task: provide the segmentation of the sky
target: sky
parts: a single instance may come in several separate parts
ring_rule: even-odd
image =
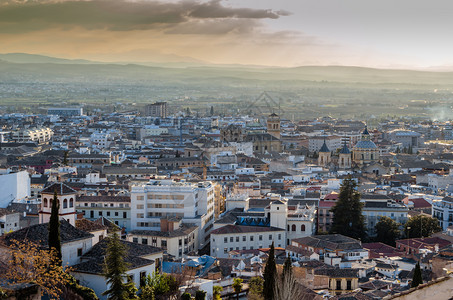
[[[355,0],[161,0],[0,0],[0,53],[31,53],[65,58],[128,62],[203,62],[221,64],[239,64],[294,67],[304,65],[347,65],[386,68],[447,68],[453,66],[453,0],[383,0],[377,1]]]

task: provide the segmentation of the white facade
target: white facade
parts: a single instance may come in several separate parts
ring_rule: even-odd
[[[446,231],[448,227],[453,225],[453,198],[451,197],[446,197],[441,200],[434,200],[432,203],[432,216],[437,219],[438,219],[440,227],[441,227],[443,231]]]
[[[20,223],[19,225],[20,218],[20,214],[18,213],[13,213],[7,212],[2,215],[2,213],[0,210],[0,235],[2,235],[6,233],[20,229]]]
[[[109,297],[102,295],[109,287],[103,274],[96,274],[71,271],[71,275],[73,275],[79,281],[81,285],[89,287],[93,290],[100,300],[107,300]],[[140,276],[144,276],[149,274],[152,275],[155,270],[155,263],[149,265],[138,268],[127,270],[126,274],[132,277],[136,287],[140,287]]]
[[[32,129],[25,129],[14,131],[12,134],[12,140],[16,142],[30,142],[45,143],[49,141],[50,141],[53,136],[54,132],[49,128],[34,128]]]
[[[27,171],[19,171],[21,172],[5,174],[0,175],[0,208],[6,208],[11,201],[19,201],[24,199],[30,197],[30,179],[29,175]]]
[[[92,238],[81,239],[61,244],[62,258],[62,265],[64,266],[68,265],[71,266],[80,263],[81,256],[87,252],[92,249]]]
[[[203,247],[209,240],[209,234],[212,228],[214,220],[214,186],[209,182],[201,182],[197,184],[182,182],[176,182],[172,180],[156,180],[140,186],[133,186],[131,190],[131,226],[132,230],[160,230],[160,219],[163,217],[181,217],[183,223],[192,224],[199,227],[198,239],[199,241],[198,247]]]
[[[274,228],[266,227],[258,227],[261,231],[254,230],[255,226],[241,226],[245,230],[249,227],[250,232],[245,231],[239,233],[236,231],[232,231],[224,233],[216,233],[216,232],[233,225],[228,225],[218,229],[211,234],[211,245],[210,243],[211,251],[211,256],[219,258],[228,258],[229,256],[228,252],[235,250],[245,250],[252,249],[269,248],[273,241],[275,247],[286,247],[286,234],[284,229],[279,230]]]

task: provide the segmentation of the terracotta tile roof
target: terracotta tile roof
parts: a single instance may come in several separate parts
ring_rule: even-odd
[[[41,194],[51,194],[53,195],[55,190],[57,191],[57,195],[76,194],[77,192],[73,189],[65,184],[60,182],[58,182],[50,185],[44,189],[42,190]]]
[[[48,223],[44,223],[30,226],[8,234],[4,235],[2,238],[6,244],[6,246],[10,244],[12,240],[22,241],[29,240],[37,243],[43,247],[48,247]],[[78,229],[65,220],[60,220],[60,229],[61,243],[63,244],[78,240],[90,238],[94,236],[92,234],[79,229]]]
[[[107,229],[108,227],[96,222],[91,221],[86,219],[80,219],[76,220],[76,228],[88,232],[92,232],[96,231],[103,230]]]
[[[280,231],[284,231],[286,230],[274,227],[249,226],[237,225],[227,225],[220,228],[216,229],[211,232],[211,234],[221,234],[242,233],[256,233],[261,232]]]

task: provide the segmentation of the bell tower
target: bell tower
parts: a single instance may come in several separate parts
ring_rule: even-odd
[[[77,192],[75,190],[61,182],[56,182],[46,188],[41,192],[42,198],[41,206],[39,212],[39,223],[48,223],[51,215],[52,203],[54,196],[55,190],[57,195],[57,199],[59,202],[59,219],[62,220],[63,219],[68,221],[71,225],[75,226],[76,214],[76,210],[75,206],[76,200],[76,196]]]
[[[318,165],[323,166],[325,166],[331,162],[331,153],[328,147],[327,146],[325,139],[324,142],[320,150],[319,151],[318,161]]]
[[[280,118],[277,114],[273,113],[267,117],[267,132],[271,135],[279,139],[280,139],[281,130],[280,125],[281,127],[281,122]]]

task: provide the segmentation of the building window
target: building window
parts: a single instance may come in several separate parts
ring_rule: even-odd
[[[143,244],[147,245],[148,243],[148,242],[147,238],[142,238],[142,244]]]
[[[48,207],[48,202],[47,198],[44,198],[43,202],[44,204],[43,203],[44,207]]]
[[[273,239],[271,233],[269,236],[269,240],[272,240]]]
[[[224,243],[227,243],[228,242],[228,238],[226,237],[224,237]]]
[[[250,241],[253,241],[254,240],[254,236],[250,236]]]
[[[234,242],[233,241],[233,237],[230,237],[230,243]]]
[[[227,254],[228,252],[228,248],[224,248],[224,254]]]
[[[336,280],[336,290],[341,290],[341,280]]]
[[[239,242],[239,237],[237,235],[236,239],[236,242]]]
[[[70,198],[69,202],[69,206],[70,208],[74,207],[74,202],[73,198]]]
[[[301,226],[301,230],[303,233],[306,229],[305,225],[303,223]]]
[[[161,247],[167,247],[167,241],[165,240],[161,240]]]
[[[245,243],[246,240],[246,236],[243,236],[242,239]]]
[[[140,271],[140,287],[141,287],[145,286],[146,282],[146,271],[142,271],[141,273]]]
[[[292,231],[296,231],[296,226],[294,223],[291,227]]]
[[[82,256],[82,254],[83,248],[78,248],[77,251],[77,255],[78,257]]]
[[[351,280],[347,280],[347,288],[345,289],[350,290],[352,289],[352,281]]]
[[[134,237],[133,240],[134,243],[138,243],[138,238]]]
[[[262,241],[263,237],[262,235],[259,235],[259,241]]]
[[[118,212],[115,212],[115,213],[116,218],[119,214]]]
[[[68,201],[69,200],[65,199],[63,201],[63,207],[64,209],[68,207]]]

